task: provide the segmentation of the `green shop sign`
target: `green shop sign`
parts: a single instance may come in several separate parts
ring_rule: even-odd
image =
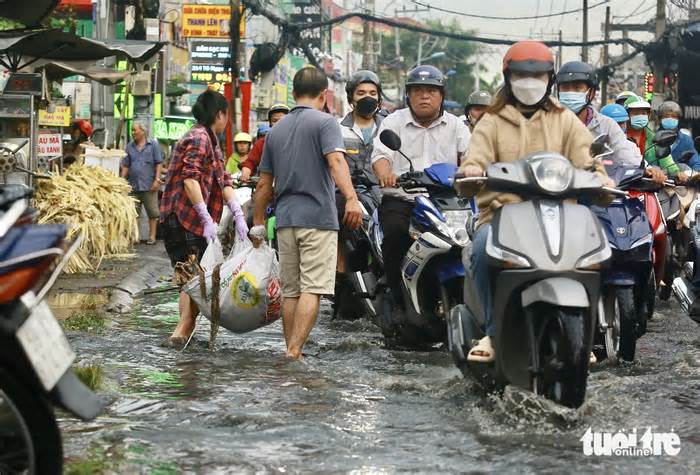
[[[195,123],[194,119],[182,117],[165,117],[163,118],[155,119],[153,125],[153,135],[156,140],[166,140],[177,141],[183,137]]]

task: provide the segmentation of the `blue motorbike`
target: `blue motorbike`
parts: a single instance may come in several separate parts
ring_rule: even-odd
[[[606,356],[610,360],[616,361],[618,357],[630,361],[634,359],[636,348],[636,342],[643,332],[648,313],[653,311],[655,292],[655,279],[652,252],[654,237],[651,224],[645,210],[645,204],[637,197],[616,198],[608,207],[590,206],[601,223],[612,250],[612,258],[603,273],[603,285],[599,307],[598,317],[599,321],[594,350],[597,356]],[[637,167],[618,167],[606,166],[608,174],[616,183],[618,188],[625,191],[642,192],[653,191],[659,186],[644,177],[644,170]]]
[[[451,308],[463,302],[463,285],[465,273],[461,258],[462,250],[470,241],[467,226],[473,213],[473,201],[458,197],[453,187],[453,178],[457,170],[455,164],[437,163],[421,172],[410,171],[399,177],[398,184],[406,193],[416,194],[415,205],[411,219],[409,233],[414,240],[402,263],[402,291],[406,311],[397,311],[393,306],[394,300],[388,287],[380,284],[370,289],[377,312],[375,321],[382,331],[388,344],[413,349],[427,348],[446,341],[446,318]],[[386,129],[379,138],[390,148],[399,151],[401,138]]]

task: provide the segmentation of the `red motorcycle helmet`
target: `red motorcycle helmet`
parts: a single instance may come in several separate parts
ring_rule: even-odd
[[[81,120],[75,121],[73,125],[73,127],[79,129],[83,135],[84,134],[88,139],[92,136],[93,132],[93,128],[90,122],[86,120],[82,119]]]

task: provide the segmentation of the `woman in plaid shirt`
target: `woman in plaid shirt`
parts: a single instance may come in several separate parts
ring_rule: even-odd
[[[228,104],[224,96],[217,92],[209,90],[199,96],[192,112],[198,122],[177,144],[172,155],[160,208],[160,218],[166,250],[177,273],[185,264],[200,260],[209,242],[215,239],[217,232],[217,224],[222,214],[224,203],[228,206],[234,217],[239,238],[244,238],[249,232],[242,209],[235,199],[230,175],[226,172],[222,153],[217,137],[225,130],[228,119]],[[180,322],[170,338],[170,345],[178,347],[184,345],[195,328],[195,319],[199,311],[196,305],[183,291],[179,298]]]

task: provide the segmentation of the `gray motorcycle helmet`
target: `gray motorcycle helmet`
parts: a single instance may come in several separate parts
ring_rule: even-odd
[[[491,94],[488,91],[478,90],[472,92],[468,97],[465,105],[464,112],[465,116],[469,116],[469,111],[472,106],[482,106],[487,107],[490,105],[492,98]]]
[[[353,94],[358,86],[363,83],[372,83],[377,87],[379,100],[381,104],[382,90],[381,82],[377,74],[369,70],[361,70],[354,73],[348,80],[345,87],[348,103],[352,103]]]
[[[673,101],[664,101],[659,107],[657,112],[659,116],[663,116],[663,115],[671,113],[677,115],[679,118],[682,117],[682,110],[679,104]]]

